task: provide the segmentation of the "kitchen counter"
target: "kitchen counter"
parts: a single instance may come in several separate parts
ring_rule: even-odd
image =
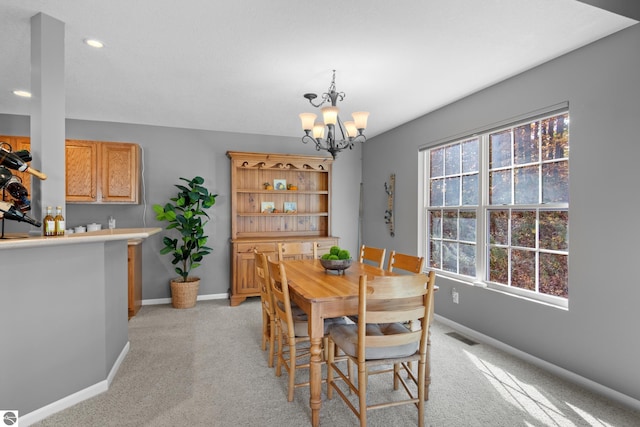
[[[0,334],[4,349],[0,354],[0,401],[5,409],[19,410],[21,424],[29,425],[61,410],[106,391],[129,349],[128,330],[128,247],[131,242],[138,243],[161,231],[160,227],[104,230],[57,237],[28,237],[16,235],[0,240]]]
[[[93,242],[98,242],[118,240],[144,239],[161,231],[161,228],[124,228],[120,229],[116,228],[82,233],[75,233],[63,236],[50,237],[40,236],[30,236],[26,234],[8,234],[4,239],[0,239],[0,250],[5,249],[22,248],[40,246],[62,245]]]

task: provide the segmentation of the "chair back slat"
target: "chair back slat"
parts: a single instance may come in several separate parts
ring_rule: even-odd
[[[386,249],[382,248],[378,248],[364,245],[362,245],[360,249],[359,260],[360,263],[367,261],[371,262],[379,268],[383,268],[384,264],[384,260],[386,252]]]
[[[391,250],[388,261],[387,270],[391,272],[397,272],[397,270],[401,270],[406,272],[411,273],[417,274],[422,272],[423,267],[424,263],[424,257],[417,256],[399,253]]]
[[[372,348],[373,347],[385,347],[398,346],[408,344],[415,342],[420,341],[421,337],[421,331],[413,331],[407,333],[391,335],[379,336],[367,336],[367,342],[366,347]]]
[[[405,322],[409,319],[410,320],[420,319],[424,314],[424,310],[421,303],[418,307],[411,309],[388,310],[382,311],[377,311],[367,310],[365,323],[382,323]]]

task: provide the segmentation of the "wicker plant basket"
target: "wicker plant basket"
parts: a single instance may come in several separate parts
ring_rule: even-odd
[[[197,298],[200,280],[199,278],[192,277],[188,277],[186,282],[178,281],[180,279],[173,279],[170,284],[171,288],[172,302],[172,306],[179,309],[192,308],[196,305]]]

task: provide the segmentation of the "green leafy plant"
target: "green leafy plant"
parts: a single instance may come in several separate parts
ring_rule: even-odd
[[[176,197],[170,198],[171,202],[167,203],[163,206],[159,204],[152,205],[158,221],[168,221],[167,230],[175,229],[180,233],[180,237],[175,239],[168,236],[163,237],[164,248],[160,251],[162,255],[172,253],[173,257],[172,264],[176,266],[175,271],[182,278],[181,282],[186,282],[191,270],[201,266],[200,262],[204,256],[212,253],[212,248],[205,246],[209,237],[204,235],[204,227],[210,216],[204,211],[214,205],[218,194],[212,194],[203,186],[204,178],[197,176],[190,180],[181,177],[180,180],[185,181],[188,185],[175,184],[179,191]]]
[[[321,256],[321,259],[330,260],[347,260],[351,258],[350,253],[348,250],[341,249],[339,246],[332,246],[329,252]]]

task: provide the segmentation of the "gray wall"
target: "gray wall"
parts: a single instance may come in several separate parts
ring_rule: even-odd
[[[636,223],[639,209],[640,157],[639,124],[640,116],[640,24],[630,28],[468,97],[368,141],[363,150],[363,173],[365,206],[364,227],[365,242],[371,245],[415,253],[418,246],[416,231],[420,209],[416,202],[418,191],[418,147],[461,134],[513,117],[566,101],[570,104],[570,264],[569,309],[564,310],[483,288],[470,286],[441,277],[437,278],[436,313],[451,320],[640,401],[640,372],[638,368],[640,312],[640,290],[636,260],[640,232]],[[396,238],[389,237],[383,218],[386,202],[383,185],[391,172],[396,173]],[[454,285],[460,293],[460,305],[452,304],[451,289]]]
[[[327,155],[316,151],[313,146],[305,145],[297,138],[289,138],[115,123],[66,120],[66,138],[111,141],[131,142],[139,144],[143,148],[145,205],[107,205],[66,204],[67,228],[96,221],[106,227],[109,215],[115,216],[117,227],[165,227],[155,220],[152,204],[163,204],[174,196],[179,177],[191,178],[196,175],[202,176],[210,191],[218,194],[217,202],[208,212],[211,218],[206,231],[210,238],[209,244],[214,250],[193,273],[201,277],[199,295],[223,294],[228,292],[230,281],[230,258],[229,249],[230,227],[230,162],[226,155],[227,150],[258,152],[271,152],[316,155]],[[355,254],[357,246],[358,205],[357,200],[361,175],[361,145],[353,150],[341,153],[334,164],[332,206],[332,234],[340,238],[340,244]],[[176,276],[170,255],[160,256],[162,237],[167,233],[163,232],[146,239],[143,245],[143,300],[170,298],[169,280]],[[29,117],[0,114],[0,135],[29,135]],[[6,220],[6,231],[27,231],[28,226]]]

